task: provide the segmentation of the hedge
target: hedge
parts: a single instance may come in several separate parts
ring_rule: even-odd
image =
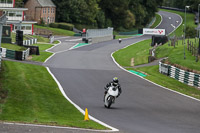
[[[74,26],[73,24],[65,23],[51,23],[49,26],[53,28],[58,28],[72,31]]]

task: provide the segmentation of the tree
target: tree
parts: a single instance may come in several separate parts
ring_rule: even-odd
[[[135,18],[133,13],[129,11],[129,0],[101,0],[99,4],[99,5],[101,8],[105,13],[106,18],[109,18],[111,20],[114,27],[116,29],[122,26],[123,27],[131,28],[130,27],[130,26],[134,26],[135,24]],[[131,17],[132,21],[127,17]],[[124,26],[124,22],[126,22],[126,26]]]
[[[90,25],[97,26],[100,28],[107,27],[107,26],[111,27],[111,26],[117,29],[121,28],[130,29],[134,27],[138,27],[145,26],[155,15],[156,10],[157,12],[157,6],[162,4],[163,0],[110,0],[52,0],[56,5],[57,9],[56,16],[56,21],[59,22],[65,22],[72,23],[85,24]]]
[[[52,1],[56,4],[57,10],[56,15],[57,13],[56,20],[59,21],[73,23],[90,24],[96,24],[96,20],[95,19],[97,15],[99,10],[98,5],[96,1],[96,0],[61,0],[54,0]]]

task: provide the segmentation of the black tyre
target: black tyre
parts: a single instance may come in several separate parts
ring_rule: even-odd
[[[111,104],[112,104],[113,98],[111,95],[109,98],[108,96],[108,104],[107,108],[110,108]]]

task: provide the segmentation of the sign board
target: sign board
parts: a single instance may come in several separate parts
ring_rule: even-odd
[[[165,29],[150,29],[144,28],[143,30],[143,34],[146,35],[165,35]]]

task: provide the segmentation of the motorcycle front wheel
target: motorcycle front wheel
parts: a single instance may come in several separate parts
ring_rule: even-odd
[[[112,104],[113,100],[114,97],[110,96],[111,97],[108,97],[107,101],[108,99],[108,104],[107,108],[110,108],[111,104]]]

